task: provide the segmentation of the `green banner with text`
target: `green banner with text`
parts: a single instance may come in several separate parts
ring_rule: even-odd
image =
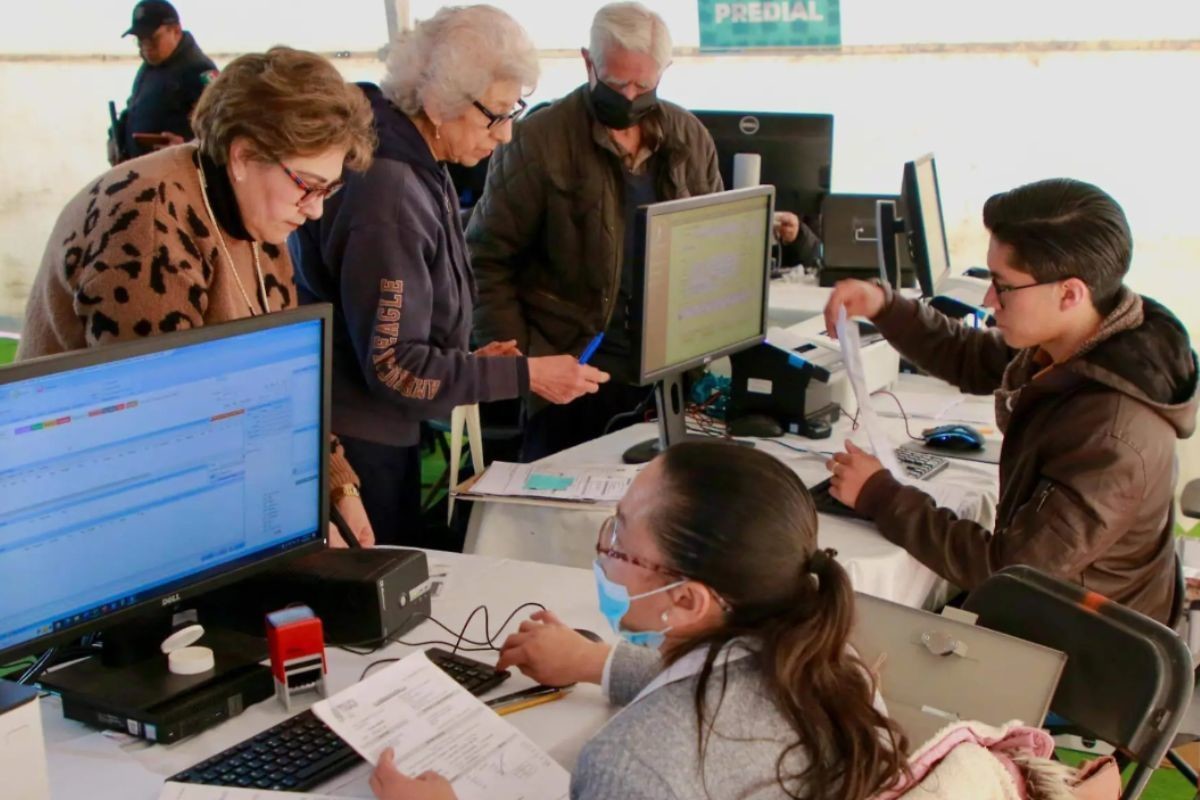
[[[841,44],[839,0],[698,0],[701,50],[809,47],[835,47]]]

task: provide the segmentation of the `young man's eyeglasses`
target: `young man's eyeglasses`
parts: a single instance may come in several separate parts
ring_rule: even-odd
[[[288,176],[304,193],[298,201],[297,206],[315,199],[327,199],[337,193],[344,186],[344,181],[339,179],[321,186],[313,186],[308,183],[285,164],[278,162],[281,167]]]
[[[516,108],[505,114],[497,114],[493,112],[478,100],[472,100],[473,104],[489,121],[487,127],[488,130],[509,121],[513,121],[520,117],[526,109],[527,105],[523,99],[518,99]]]
[[[1018,286],[1006,286],[999,283],[993,277],[991,284],[999,305],[1003,308],[1005,304],[1005,295],[1013,292],[1036,287],[1056,284],[1068,279],[1063,278],[1037,282]]]

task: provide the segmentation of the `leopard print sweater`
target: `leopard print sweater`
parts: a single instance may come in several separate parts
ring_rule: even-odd
[[[202,198],[193,144],[162,150],[122,164],[104,174],[74,197],[62,211],[48,241],[27,307],[18,358],[29,358],[248,317],[252,313],[231,271]],[[294,307],[297,301],[291,260],[286,248],[263,243],[260,258],[270,311]],[[250,242],[235,238],[222,229],[221,233],[241,282],[258,312],[259,293]],[[359,482],[336,439],[331,445],[330,486]]]

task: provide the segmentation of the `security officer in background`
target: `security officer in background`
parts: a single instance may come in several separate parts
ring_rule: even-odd
[[[178,144],[193,138],[189,117],[205,86],[217,76],[216,66],[200,49],[190,32],[182,30],[178,13],[167,0],[140,0],[133,9],[132,25],[122,36],[135,35],[143,62],[135,78],[130,98],[109,136],[109,161],[113,164],[174,144]]]

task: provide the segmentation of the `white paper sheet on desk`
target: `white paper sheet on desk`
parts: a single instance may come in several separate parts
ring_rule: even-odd
[[[506,497],[525,497],[565,501],[599,503],[615,503],[619,501],[640,470],[640,466],[613,465],[582,466],[565,468],[527,464],[516,464],[497,461],[491,463],[480,478],[470,488],[467,494]],[[557,478],[571,483],[563,488],[528,488],[532,478],[540,479],[543,485],[549,485]]]
[[[418,652],[313,706],[314,713],[370,763],[376,763],[382,750],[393,748],[396,767],[403,773],[414,776],[432,769],[450,781],[460,800],[559,800],[568,796],[570,776],[567,771],[525,736]]]
[[[329,795],[311,794],[253,789],[167,782],[160,793],[159,800],[350,800]]]

